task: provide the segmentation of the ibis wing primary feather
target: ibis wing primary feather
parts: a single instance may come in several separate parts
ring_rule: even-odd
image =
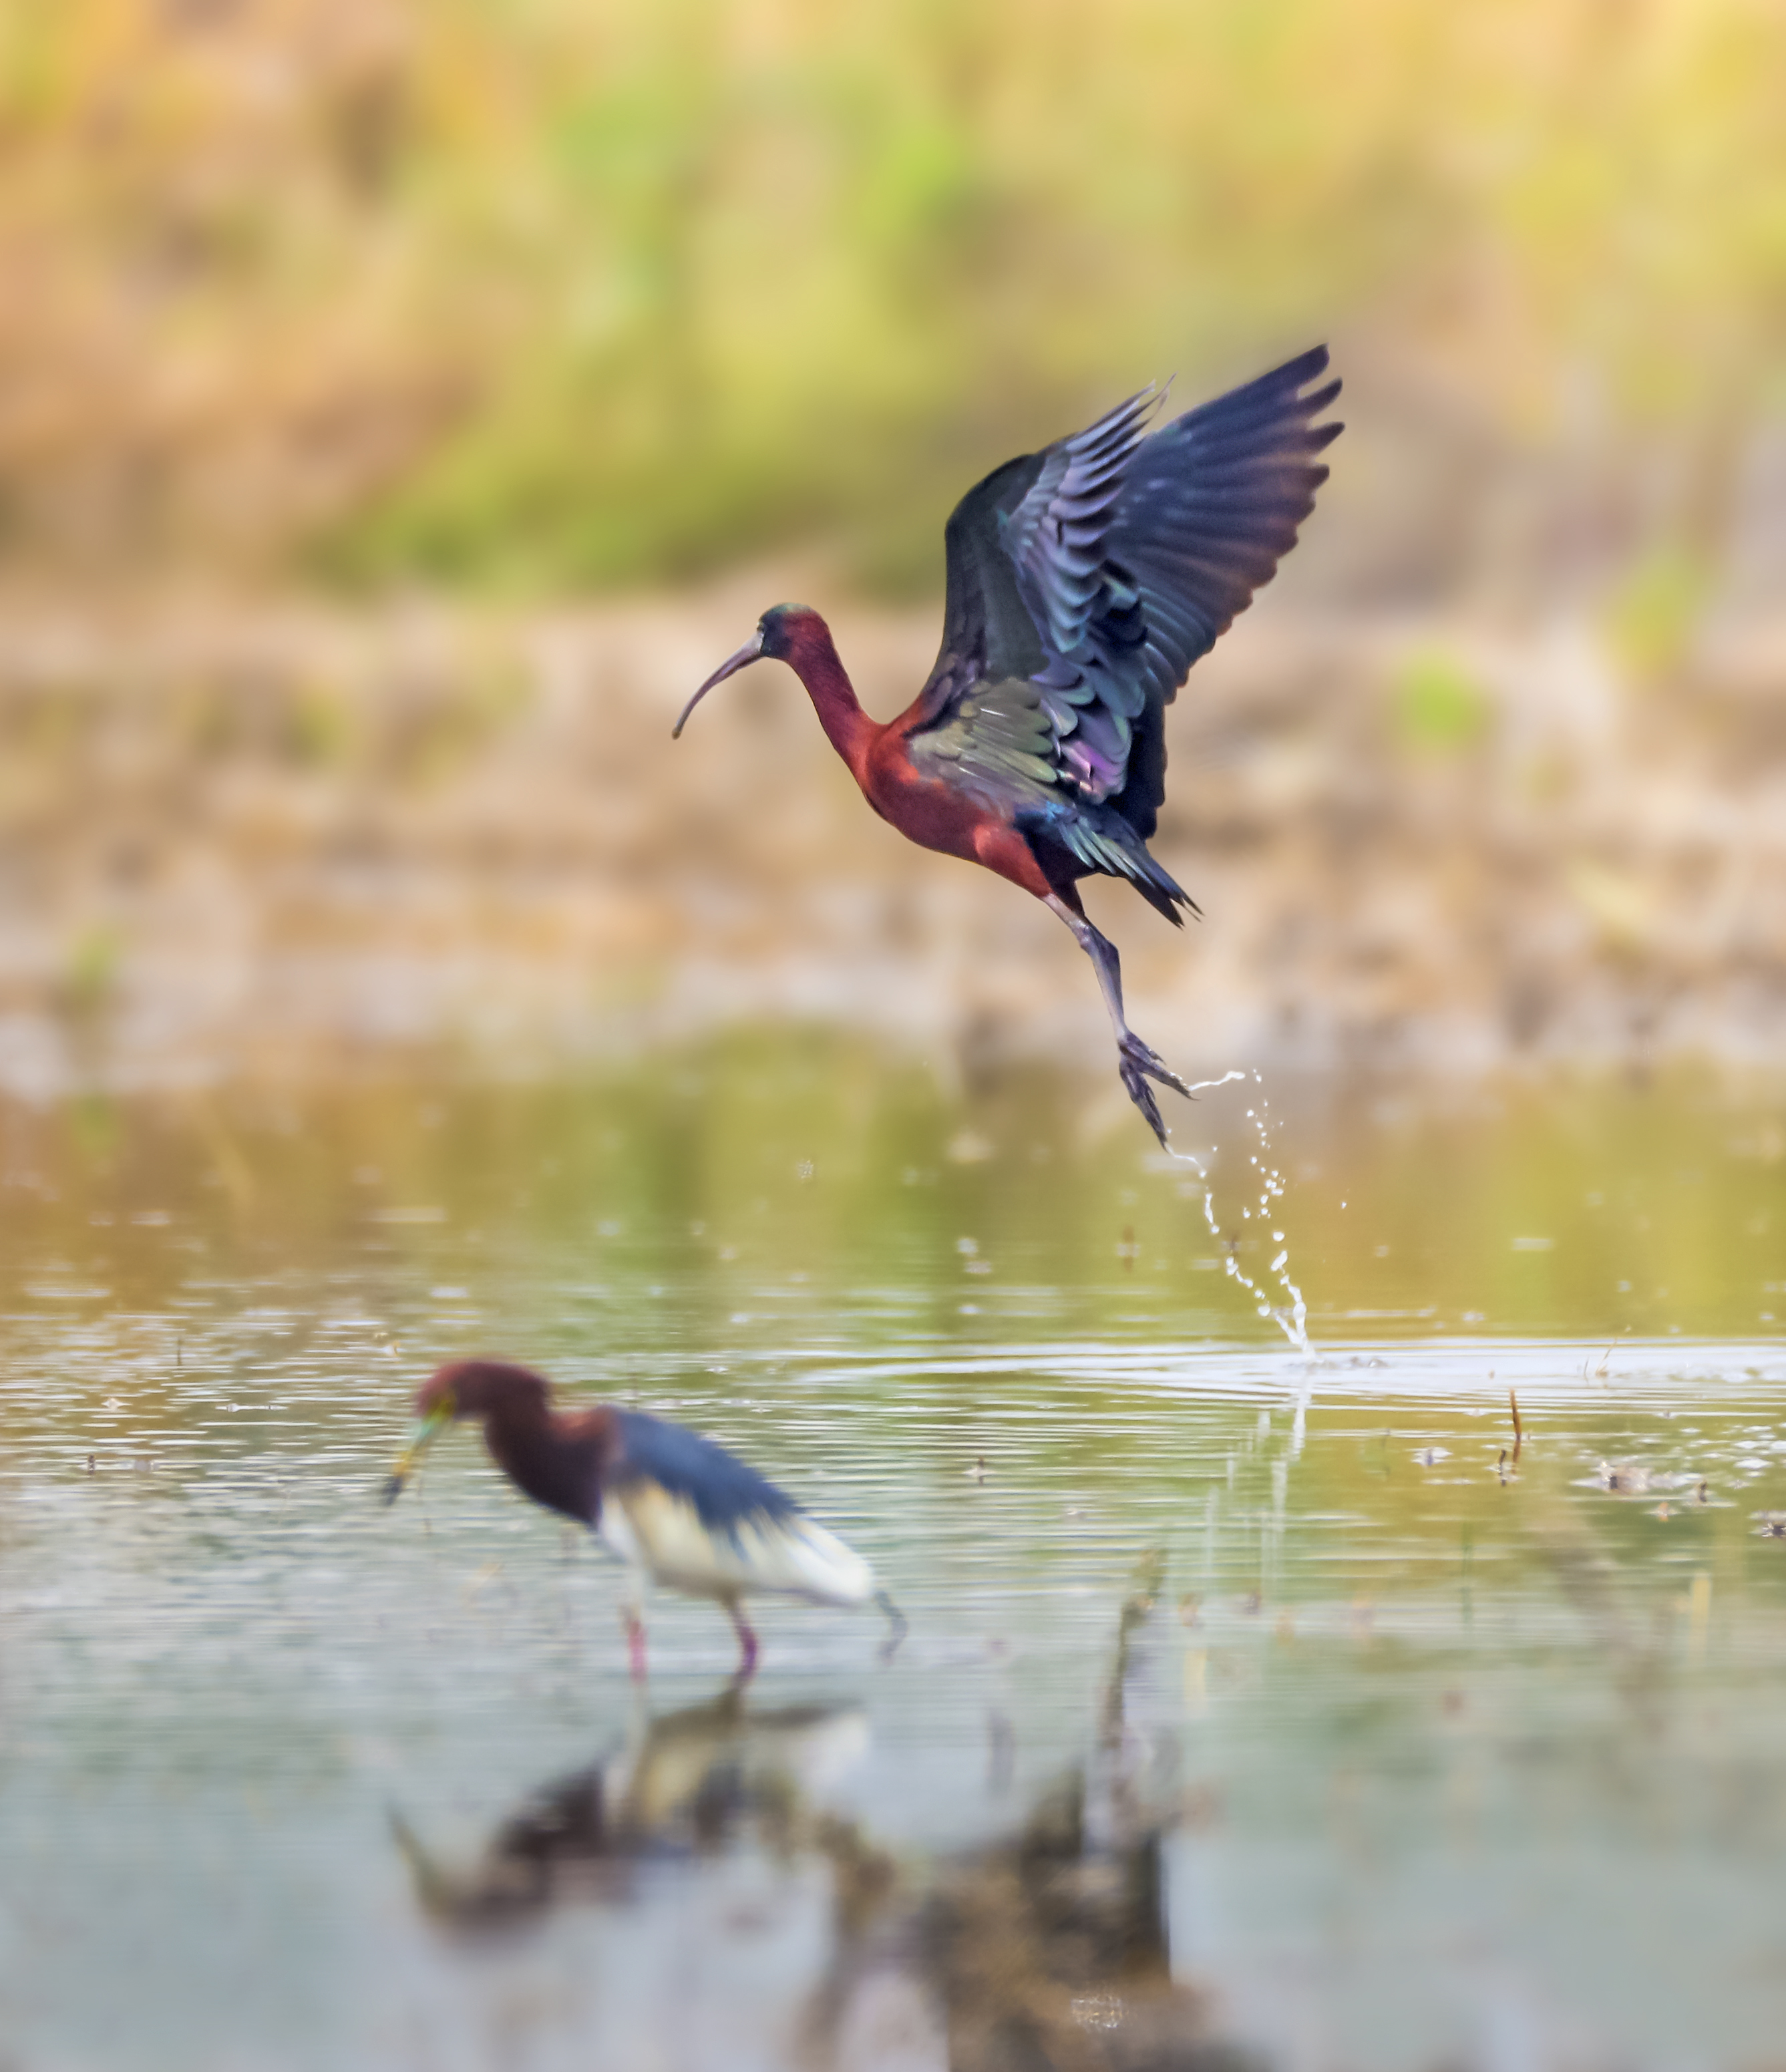
[[[1015,569],[1019,592],[1049,654],[1061,658],[1078,652],[1106,589],[1106,541],[1133,458],[1163,398],[1151,385],[1078,434],[1047,449],[1039,473],[1015,511],[1000,516],[1000,543]]]
[[[1341,392],[1337,378],[1312,389],[1328,367],[1328,349],[1320,346],[1246,384],[1179,417],[1147,439],[1135,454],[1105,541],[1110,604],[1088,623],[1086,650],[1133,702],[1139,690],[1138,754],[1131,757],[1111,802],[1143,838],[1152,834],[1164,795],[1163,709],[1193,667],[1276,572],[1329,471],[1316,458],[1341,432],[1342,424],[1316,422]]]

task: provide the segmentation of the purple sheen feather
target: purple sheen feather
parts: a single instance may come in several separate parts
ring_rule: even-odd
[[[1086,706],[1082,710],[1078,733],[1090,754],[1119,774],[1126,765],[1131,733],[1127,717],[1106,703]]]
[[[1061,761],[1064,770],[1078,789],[1094,802],[1101,802],[1118,787],[1122,773],[1120,767],[1106,761],[1077,737],[1070,739],[1062,750]]]

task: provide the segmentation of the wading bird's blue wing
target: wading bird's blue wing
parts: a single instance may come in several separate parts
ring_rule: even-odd
[[[1339,393],[1336,380],[1308,393],[1328,364],[1320,347],[1147,435],[1160,397],[1143,391],[1075,437],[1007,464],[967,495],[946,527],[947,586],[942,650],[914,713],[908,743],[915,762],[981,771],[977,783],[1023,813],[1075,804],[1110,806],[1143,841],[1152,832],[1164,785],[1164,710],[1188,672],[1275,571],[1328,471],[1315,458],[1342,427],[1314,421]]]
[[[762,1476],[712,1441],[677,1425],[639,1412],[622,1409],[615,1412],[620,1443],[604,1474],[603,1536],[628,1559],[641,1561],[661,1582],[688,1591],[728,1600],[752,1591],[786,1592],[849,1607],[868,1602],[876,1587],[869,1565]]]
[[[685,1428],[641,1412],[622,1408],[615,1415],[620,1442],[604,1473],[604,1491],[622,1491],[643,1480],[654,1482],[670,1496],[691,1507],[702,1527],[711,1532],[734,1535],[741,1522],[755,1516],[778,1520],[797,1514],[799,1507],[767,1479],[717,1444]]]

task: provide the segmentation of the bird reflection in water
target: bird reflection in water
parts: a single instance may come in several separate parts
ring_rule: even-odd
[[[1166,1856],[1176,1809],[1153,1785],[1148,1751],[1126,1725],[1124,1695],[1131,1649],[1159,1589],[1160,1564],[1150,1557],[1124,1607],[1091,1755],[1036,1801],[1015,1834],[926,1862],[894,1850],[821,1803],[868,1745],[867,1720],[856,1707],[753,1708],[738,1683],[711,1702],[652,1719],[612,1758],[542,1789],[503,1823],[469,1875],[443,1873],[400,1821],[396,1829],[422,1905],[445,1926],[474,1931],[520,1924],[560,1905],[624,1902],[634,1873],[651,1864],[715,1859],[753,1848],[793,1873],[827,1874],[828,1929],[822,1975],[807,1983],[790,2029],[799,2072],[1227,2072],[1243,2062],[1213,2030],[1201,1996],[1173,1979],[1164,1924]]]
[[[539,1788],[501,1823],[470,1873],[450,1873],[436,1864],[400,1814],[393,1810],[391,1824],[425,1910],[445,1926],[473,1930],[519,1923],[556,1905],[623,1901],[634,1870],[647,1864],[710,1857],[753,1842],[786,1859],[811,1841],[802,1790],[822,1789],[867,1749],[866,1716],[857,1704],[747,1709],[742,1677],[709,1702],[638,1721],[623,1746],[606,1758]]]

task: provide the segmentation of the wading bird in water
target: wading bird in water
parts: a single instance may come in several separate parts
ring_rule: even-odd
[[[1321,347],[1149,433],[1164,396],[1151,386],[1074,437],[1004,464],[966,495],[946,524],[945,625],[936,666],[909,709],[885,725],[864,713],[822,617],[807,607],[785,603],[765,613],[753,638],[700,685],[676,722],[675,735],[712,687],[761,658],[786,661],[804,684],[825,732],[876,812],[917,844],[985,865],[1048,904],[1092,959],[1116,1035],[1122,1082],[1164,1147],[1168,1137],[1150,1079],[1189,1095],[1187,1084],[1126,1025],[1116,948],[1086,917],[1077,882],[1093,874],[1125,878],[1175,927],[1195,904],[1148,851],[1164,788],[1164,711],[1189,672],[1276,570],[1328,471],[1316,458],[1342,427],[1315,421],[1340,391],[1337,380],[1316,388],[1328,357]]]
[[[675,1423],[617,1405],[554,1411],[550,1383],[527,1367],[478,1359],[444,1365],[421,1385],[415,1400],[416,1424],[384,1488],[386,1503],[395,1501],[432,1441],[452,1422],[480,1420],[491,1457],[513,1483],[535,1502],[591,1527],[628,1567],[632,1583],[624,1614],[632,1675],[643,1679],[646,1662],[643,1600],[646,1579],[720,1603],[729,1614],[741,1643],[740,1679],[754,1673],[759,1643],[741,1604],[746,1595],[775,1592],[845,1610],[877,1603],[892,1624],[887,1653],[902,1638],[906,1623],[864,1560],[774,1485],[718,1445]]]

